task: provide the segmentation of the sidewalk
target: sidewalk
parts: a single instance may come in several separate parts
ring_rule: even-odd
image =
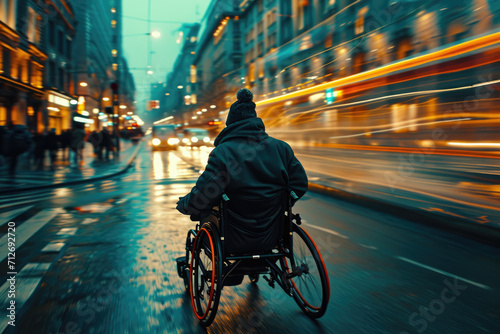
[[[44,188],[49,187],[56,187],[81,183],[91,180],[108,178],[119,174],[125,171],[130,166],[142,143],[142,141],[135,145],[128,141],[122,140],[120,154],[116,159],[111,159],[108,161],[98,161],[94,155],[91,143],[86,143],[83,152],[83,160],[79,166],[72,165],[67,161],[63,161],[62,150],[58,150],[58,155],[56,163],[53,169],[50,166],[50,161],[47,151],[43,169],[39,170],[34,166],[27,153],[24,154],[18,158],[18,164],[15,179],[10,179],[8,172],[8,162],[5,158],[0,168],[0,193],[5,193]]]

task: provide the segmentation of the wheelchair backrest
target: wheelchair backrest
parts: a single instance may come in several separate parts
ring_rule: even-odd
[[[255,200],[242,199],[235,196],[228,195],[229,200],[222,202],[221,214],[221,234],[224,238],[225,249],[227,254],[256,254],[268,252],[279,244],[283,238],[284,230],[285,211],[289,210],[288,192],[283,191],[273,197]]]

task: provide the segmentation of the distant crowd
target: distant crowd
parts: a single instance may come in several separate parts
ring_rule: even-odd
[[[95,131],[89,134],[86,133],[83,127],[77,127],[65,130],[60,134],[56,134],[56,129],[52,128],[47,132],[30,132],[25,125],[16,124],[9,127],[0,126],[0,164],[8,164],[9,175],[14,178],[19,156],[26,154],[30,162],[36,169],[41,170],[44,166],[47,155],[50,161],[50,168],[53,170],[57,160],[60,159],[64,162],[69,162],[70,165],[77,166],[83,161],[83,149],[86,141],[92,144],[94,154],[99,161],[105,160],[109,160],[112,153],[115,158],[116,152],[115,144],[117,137],[106,128],[99,132]]]

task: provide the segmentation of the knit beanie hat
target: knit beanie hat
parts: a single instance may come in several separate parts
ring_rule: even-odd
[[[253,95],[251,91],[245,88],[243,88],[238,91],[236,95],[237,101],[231,105],[226,122],[226,126],[231,124],[247,118],[257,117],[255,109],[256,105],[253,101]]]

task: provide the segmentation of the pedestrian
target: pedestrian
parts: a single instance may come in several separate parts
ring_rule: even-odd
[[[48,134],[46,135],[45,142],[45,147],[49,154],[50,162],[51,169],[53,169],[56,161],[57,156],[58,144],[58,138],[56,134],[56,129],[52,128]]]
[[[105,127],[104,127],[101,132],[102,141],[101,144],[100,148],[102,153],[103,148],[105,150],[105,154],[104,156],[106,160],[109,160],[109,157],[112,143],[111,142],[111,136],[109,130]]]
[[[93,151],[95,156],[96,156],[98,161],[102,161],[102,150],[100,149],[101,145],[102,137],[100,133],[95,130],[89,135],[89,136],[87,141],[91,143],[93,147]]]
[[[214,141],[215,149],[210,153],[207,165],[189,194],[180,198],[177,204],[178,211],[191,216],[191,220],[211,221],[218,226],[218,221],[210,210],[219,204],[223,193],[229,197],[229,211],[236,213],[228,217],[229,221],[226,231],[228,236],[238,233],[238,239],[230,238],[226,241],[228,248],[239,251],[251,248],[256,239],[262,240],[258,247],[263,248],[275,246],[273,243],[279,234],[279,215],[285,192],[294,192],[293,203],[306,193],[308,186],[308,180],[304,169],[291,148],[287,143],[271,137],[266,133],[263,121],[257,117],[253,95],[248,89],[240,89],[237,94],[237,100],[230,108],[225,127]]]
[[[33,138],[34,146],[34,162],[35,168],[39,170],[43,169],[44,162],[45,156],[45,142],[46,136],[45,136],[40,132],[36,132]]]
[[[61,147],[62,151],[62,160],[66,162],[69,158],[68,149],[71,138],[71,130],[67,129],[65,129],[59,136],[59,146]]]
[[[27,130],[26,126],[20,124],[16,125],[12,124],[9,131],[6,132],[3,139],[3,149],[4,153],[8,156],[10,160],[9,169],[9,174],[11,177],[15,177],[17,163],[19,155],[23,154],[29,150],[32,144],[32,140],[31,135]]]
[[[70,156],[70,162],[77,166],[81,162],[83,157],[82,152],[85,142],[85,132],[81,125],[76,125],[71,131],[71,138],[69,144],[71,158]]]

